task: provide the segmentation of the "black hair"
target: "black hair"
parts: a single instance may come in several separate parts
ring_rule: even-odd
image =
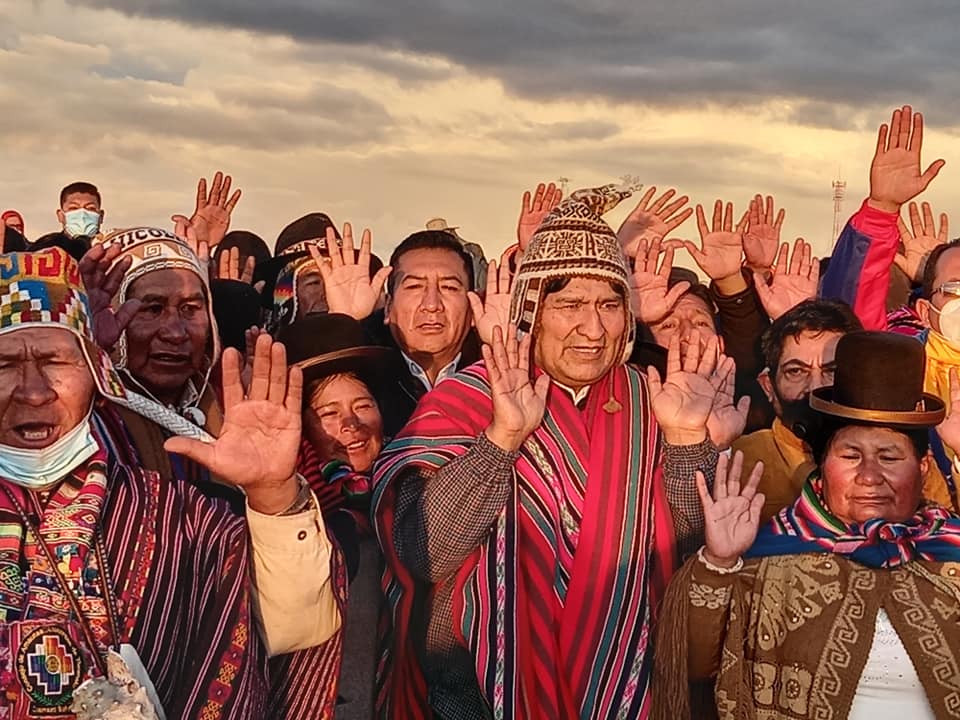
[[[936,282],[937,266],[943,254],[949,250],[960,247],[960,238],[956,238],[947,243],[941,244],[937,246],[931,251],[926,260],[922,277],[921,290],[921,297],[928,300],[932,297],[935,289],[933,284]]]
[[[777,369],[786,339],[792,336],[796,341],[803,332],[821,333],[826,332],[836,332],[844,334],[863,329],[862,324],[848,304],[834,300],[812,299],[799,303],[773,322],[761,337],[761,351],[767,367],[773,373]]]
[[[405,254],[414,250],[425,249],[438,249],[450,251],[458,256],[462,262],[467,279],[467,290],[474,291],[474,264],[472,256],[465,249],[461,242],[449,232],[438,230],[424,230],[413,233],[403,240],[392,252],[389,264],[394,270],[388,281],[388,293],[392,295],[400,278],[396,270],[399,259]]]
[[[816,429],[805,439],[812,449],[815,462],[821,467],[833,440],[839,431],[846,427],[859,424],[848,419],[819,414],[819,421]],[[885,427],[906,436],[910,441],[918,460],[922,459],[927,455],[929,448],[929,429],[925,427],[917,428],[904,428],[879,425],[864,425],[868,427]]]
[[[97,187],[90,183],[81,181],[69,184],[62,189],[60,193],[60,206],[63,206],[68,196],[74,194],[87,194],[95,196],[98,204],[102,203],[101,195]]]

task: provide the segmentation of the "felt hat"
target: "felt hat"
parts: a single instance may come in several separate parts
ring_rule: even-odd
[[[908,336],[878,331],[855,331],[842,336],[837,343],[835,359],[836,367],[833,385],[812,390],[810,397],[810,407],[821,415],[848,421],[852,424],[875,425],[907,430],[936,426],[945,418],[944,402],[932,394],[923,392],[926,358],[923,344]]]
[[[369,384],[374,384],[383,374],[396,354],[393,349],[370,344],[359,321],[348,315],[331,313],[312,313],[281,329],[276,338],[286,346],[288,365],[300,367],[303,372],[305,389],[313,382],[338,373],[357,373]]]

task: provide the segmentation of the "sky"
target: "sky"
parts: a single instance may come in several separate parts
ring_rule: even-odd
[[[604,184],[629,174],[661,189],[675,187],[696,202],[731,201],[740,212],[754,193],[772,194],[787,213],[783,238],[806,237],[818,255],[829,254],[833,222],[832,181],[841,176],[848,184],[843,214],[852,215],[868,192],[868,171],[878,127],[899,104],[911,103],[927,117],[923,166],[941,156],[948,163],[925,195],[937,211],[949,212],[960,187],[960,95],[956,91],[956,28],[960,23],[960,6],[953,0],[803,0],[671,0],[348,0],[0,0],[0,206],[20,209],[31,238],[54,229],[59,188],[73,180],[93,181],[103,191],[107,228],[142,224],[169,227],[172,213],[191,214],[197,179],[223,169],[244,192],[231,227],[258,232],[271,247],[282,226],[311,210],[372,230],[375,251],[382,253],[438,215],[493,256],[513,241],[522,192],[539,182],[568,177],[570,189]],[[606,218],[615,227],[632,206],[629,199]],[[692,219],[675,231],[675,237],[697,239]]]

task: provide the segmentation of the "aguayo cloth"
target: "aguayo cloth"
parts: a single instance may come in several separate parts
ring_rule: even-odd
[[[97,647],[91,648],[52,571],[6,492],[0,494],[0,612],[3,616],[0,633],[0,718],[71,718],[72,692],[98,670],[93,657],[104,654],[111,640],[100,568],[93,546],[101,536],[119,614],[117,642],[135,647],[158,693],[167,718],[267,718],[265,654],[254,628],[250,611],[247,532],[243,521],[217,509],[192,487],[162,482],[158,477],[116,462],[120,442],[107,434],[102,419],[113,411],[104,407],[92,417],[101,450],[63,482],[49,497],[40,517],[33,517],[91,626]],[[0,479],[22,507],[33,509],[23,489]]]
[[[783,510],[760,529],[757,538],[745,557],[764,557],[779,555],[828,552],[848,556],[851,560],[873,568],[891,568],[916,560],[960,562],[960,519],[944,508],[934,505],[924,505],[906,522],[892,522],[877,518],[861,524],[847,525],[830,513],[823,500],[821,477],[815,476],[808,481],[796,502]]]
[[[479,683],[495,718],[638,718],[647,716],[651,670],[650,629],[652,611],[673,566],[673,531],[658,464],[658,435],[644,378],[633,368],[620,365],[592,387],[582,412],[563,389],[552,387],[543,423],[526,441],[514,466],[514,488],[486,543],[468,558],[454,578],[454,629],[474,657]],[[485,368],[479,363],[438,386],[422,400],[412,420],[387,449],[376,466],[373,516],[389,567],[383,581],[392,623],[379,669],[378,706],[386,717],[423,717],[423,681],[409,652],[414,641],[408,622],[416,602],[413,580],[393,552],[393,503],[405,473],[413,469],[434,471],[466,452],[491,422],[493,411]],[[612,395],[624,408],[612,413],[602,407]]]

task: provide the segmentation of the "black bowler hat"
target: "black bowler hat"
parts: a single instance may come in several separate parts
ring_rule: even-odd
[[[857,331],[842,336],[838,342],[835,356],[836,368],[833,386],[817,388],[810,395],[810,408],[824,415],[847,420],[854,424],[876,425],[906,430],[937,426],[945,418],[945,405],[938,397],[923,392],[925,364],[925,354],[923,344],[908,336],[876,331]]]
[[[369,385],[377,384],[377,378],[382,377],[395,353],[393,349],[381,346],[371,345],[364,333],[361,323],[349,315],[330,313],[312,313],[280,329],[277,339],[286,346],[288,365],[300,367],[303,372],[305,389],[313,382],[338,373],[356,373]]]

